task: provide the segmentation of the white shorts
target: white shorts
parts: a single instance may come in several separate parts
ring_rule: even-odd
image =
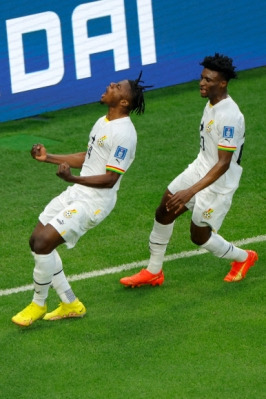
[[[192,212],[192,220],[195,225],[202,227],[209,225],[214,232],[218,232],[226,215],[231,207],[232,199],[235,190],[229,193],[225,194],[218,193],[213,191],[210,186],[209,186],[196,194],[185,206]],[[194,164],[190,164],[186,170],[175,178],[168,186],[168,190],[173,194],[181,190],[187,189],[200,180],[200,177]]]
[[[67,247],[72,248],[75,246],[80,237],[84,235],[89,230],[96,226],[111,212],[115,205],[115,198],[113,203],[106,207],[103,201],[96,201],[95,198],[86,200],[83,199],[79,200],[73,196],[73,192],[68,189],[55,198],[45,207],[44,211],[40,214],[39,219],[43,225],[50,224],[54,227],[63,238]]]

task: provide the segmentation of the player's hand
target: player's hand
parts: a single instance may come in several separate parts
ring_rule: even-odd
[[[33,145],[31,151],[31,156],[35,159],[41,162],[45,162],[47,158],[47,154],[46,149],[43,145],[38,143]]]
[[[69,164],[66,162],[64,162],[58,166],[57,175],[57,176],[66,181],[70,181],[72,176]]]
[[[189,191],[190,190],[182,190],[178,192],[172,195],[173,194],[169,194],[169,199],[166,203],[166,208],[168,212],[170,212],[174,211],[175,214],[179,212],[192,197],[192,196]]]

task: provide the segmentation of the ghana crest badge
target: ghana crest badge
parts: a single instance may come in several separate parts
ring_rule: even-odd
[[[64,217],[68,219],[69,218],[71,218],[73,214],[77,213],[77,210],[73,209],[74,210],[66,210],[63,214]]]

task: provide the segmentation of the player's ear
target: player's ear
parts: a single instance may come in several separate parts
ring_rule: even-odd
[[[227,87],[228,83],[226,80],[222,80],[220,83],[220,87],[223,88],[223,89]]]
[[[129,101],[125,99],[122,99],[120,102],[121,105],[125,107],[128,107],[129,105]]]

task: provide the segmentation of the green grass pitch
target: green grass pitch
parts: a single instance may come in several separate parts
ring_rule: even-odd
[[[28,245],[28,239],[41,211],[48,201],[68,186],[56,176],[56,166],[39,163],[31,159],[29,151],[36,140],[44,143],[50,152],[67,153],[82,151],[86,149],[90,129],[98,117],[106,112],[105,106],[93,104],[46,114],[41,117],[2,123],[0,135],[1,167],[0,294],[0,358],[1,362],[0,385],[1,395],[6,399],[208,399],[260,399],[265,397],[265,329],[265,236],[265,130],[266,122],[265,103],[266,67],[239,72],[239,79],[229,83],[229,92],[238,104],[246,118],[246,141],[242,159],[243,173],[240,186],[234,197],[233,204],[220,232],[226,239],[234,241],[262,236],[261,240],[242,247],[255,249],[259,254],[259,260],[243,282],[232,284],[224,283],[223,278],[230,268],[228,262],[206,254],[167,261],[164,266],[165,282],[161,287],[143,287],[139,289],[125,289],[118,281],[127,271],[72,282],[74,291],[87,307],[87,314],[83,319],[52,322],[37,321],[28,329],[17,328],[11,321],[11,317],[31,301],[32,292],[28,291],[4,295],[5,290],[32,284],[33,262]],[[136,159],[122,181],[115,210],[105,221],[82,238],[74,249],[59,248],[66,274],[70,276],[142,261],[149,258],[148,241],[156,208],[167,185],[197,155],[199,142],[198,127],[206,100],[200,98],[197,81],[172,87],[146,92],[146,115],[132,117],[138,132],[138,143]],[[190,214],[186,213],[177,223],[167,251],[169,255],[198,249],[189,241]],[[51,289],[47,309],[52,310],[60,301]]]

